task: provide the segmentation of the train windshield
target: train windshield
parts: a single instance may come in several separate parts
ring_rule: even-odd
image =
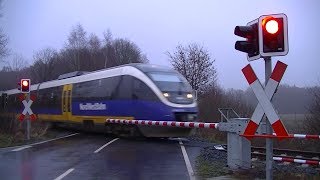
[[[159,88],[161,91],[166,92],[186,92],[190,93],[192,92],[192,88],[184,77],[178,74],[174,73],[155,72],[152,72],[148,73],[151,78]]]

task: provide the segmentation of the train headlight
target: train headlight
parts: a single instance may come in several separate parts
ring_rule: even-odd
[[[169,93],[163,93],[164,98],[165,97],[169,97]]]
[[[193,98],[193,95],[189,93],[188,95],[187,93],[187,98],[189,99]]]

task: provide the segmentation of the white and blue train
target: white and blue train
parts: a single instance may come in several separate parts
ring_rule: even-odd
[[[77,124],[82,126],[86,129],[94,129],[101,124],[106,131],[118,134],[127,132],[133,135],[138,134],[149,137],[179,137],[188,135],[192,129],[185,128],[165,127],[149,127],[143,126],[112,124],[106,124],[106,119],[131,119],[144,120],[167,121],[196,121],[198,112],[196,101],[191,87],[185,78],[178,72],[169,68],[155,65],[145,64],[129,64],[120,66],[88,73],[89,72],[75,72],[62,75],[56,80],[35,84],[31,86],[31,94],[35,94],[37,98],[31,107],[34,112],[40,120],[49,122],[55,124]],[[18,98],[21,92],[17,89],[2,92],[1,99],[8,98],[5,102],[3,99],[1,107],[6,107],[10,112],[21,113],[22,109],[21,102]]]

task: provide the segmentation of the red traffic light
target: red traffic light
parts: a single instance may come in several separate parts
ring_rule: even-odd
[[[29,93],[30,91],[30,79],[21,79],[20,83],[18,83],[22,86],[21,87],[20,89],[22,93]]]
[[[275,20],[270,20],[266,22],[265,27],[266,31],[271,34],[273,34],[277,33],[279,29],[279,25],[277,21]]]
[[[29,85],[29,81],[27,80],[23,80],[22,83],[23,86],[28,86]]]
[[[287,54],[288,52],[288,25],[287,16],[284,14],[274,14],[270,15],[264,15],[259,17],[259,51],[262,57],[275,56],[282,56]]]
[[[270,34],[275,34],[279,31],[279,27],[280,25],[276,18],[270,17],[264,17],[262,21],[263,31],[265,31]]]

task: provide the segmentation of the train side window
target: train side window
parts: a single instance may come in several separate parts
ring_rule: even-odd
[[[117,76],[113,77],[111,77],[103,79],[102,80],[102,87],[101,85],[100,90],[101,94],[100,97],[104,97],[104,99],[109,99],[107,100],[115,99],[115,95],[121,79],[121,77]]]
[[[73,100],[79,101],[92,100],[95,96],[96,92],[96,88],[100,88],[98,86],[98,80],[92,80],[94,81],[90,81],[78,83],[74,85],[72,96]]]
[[[81,98],[81,92],[80,94],[81,89],[81,85],[80,84],[82,83],[77,83],[73,85],[72,95],[72,99],[75,101],[82,99]]]
[[[120,77],[116,76],[118,77],[111,77],[92,81],[75,84],[73,91],[73,99],[79,101],[100,101],[114,99],[116,90],[119,85],[120,79]]]
[[[125,76],[121,76],[121,78],[119,84],[115,90],[116,93],[115,98],[118,99],[131,99],[132,97],[132,80],[133,80],[132,76],[124,75]]]
[[[131,99],[132,97],[132,89],[133,77],[128,75],[123,75],[125,76],[119,76],[111,77],[93,81],[80,83],[74,85],[73,96],[73,100],[83,101],[87,100],[91,101],[100,100],[105,100],[126,99]],[[143,92],[141,92],[141,97],[143,94]]]
[[[133,99],[146,100],[154,101],[158,99],[154,92],[152,91],[150,87],[148,87],[145,83],[140,80],[136,78],[134,78],[133,83],[133,88],[132,97]]]
[[[61,104],[61,99],[62,87],[52,87],[54,88],[49,88],[48,91],[49,97],[50,95],[50,101],[49,99],[48,106],[51,107],[59,107]]]

